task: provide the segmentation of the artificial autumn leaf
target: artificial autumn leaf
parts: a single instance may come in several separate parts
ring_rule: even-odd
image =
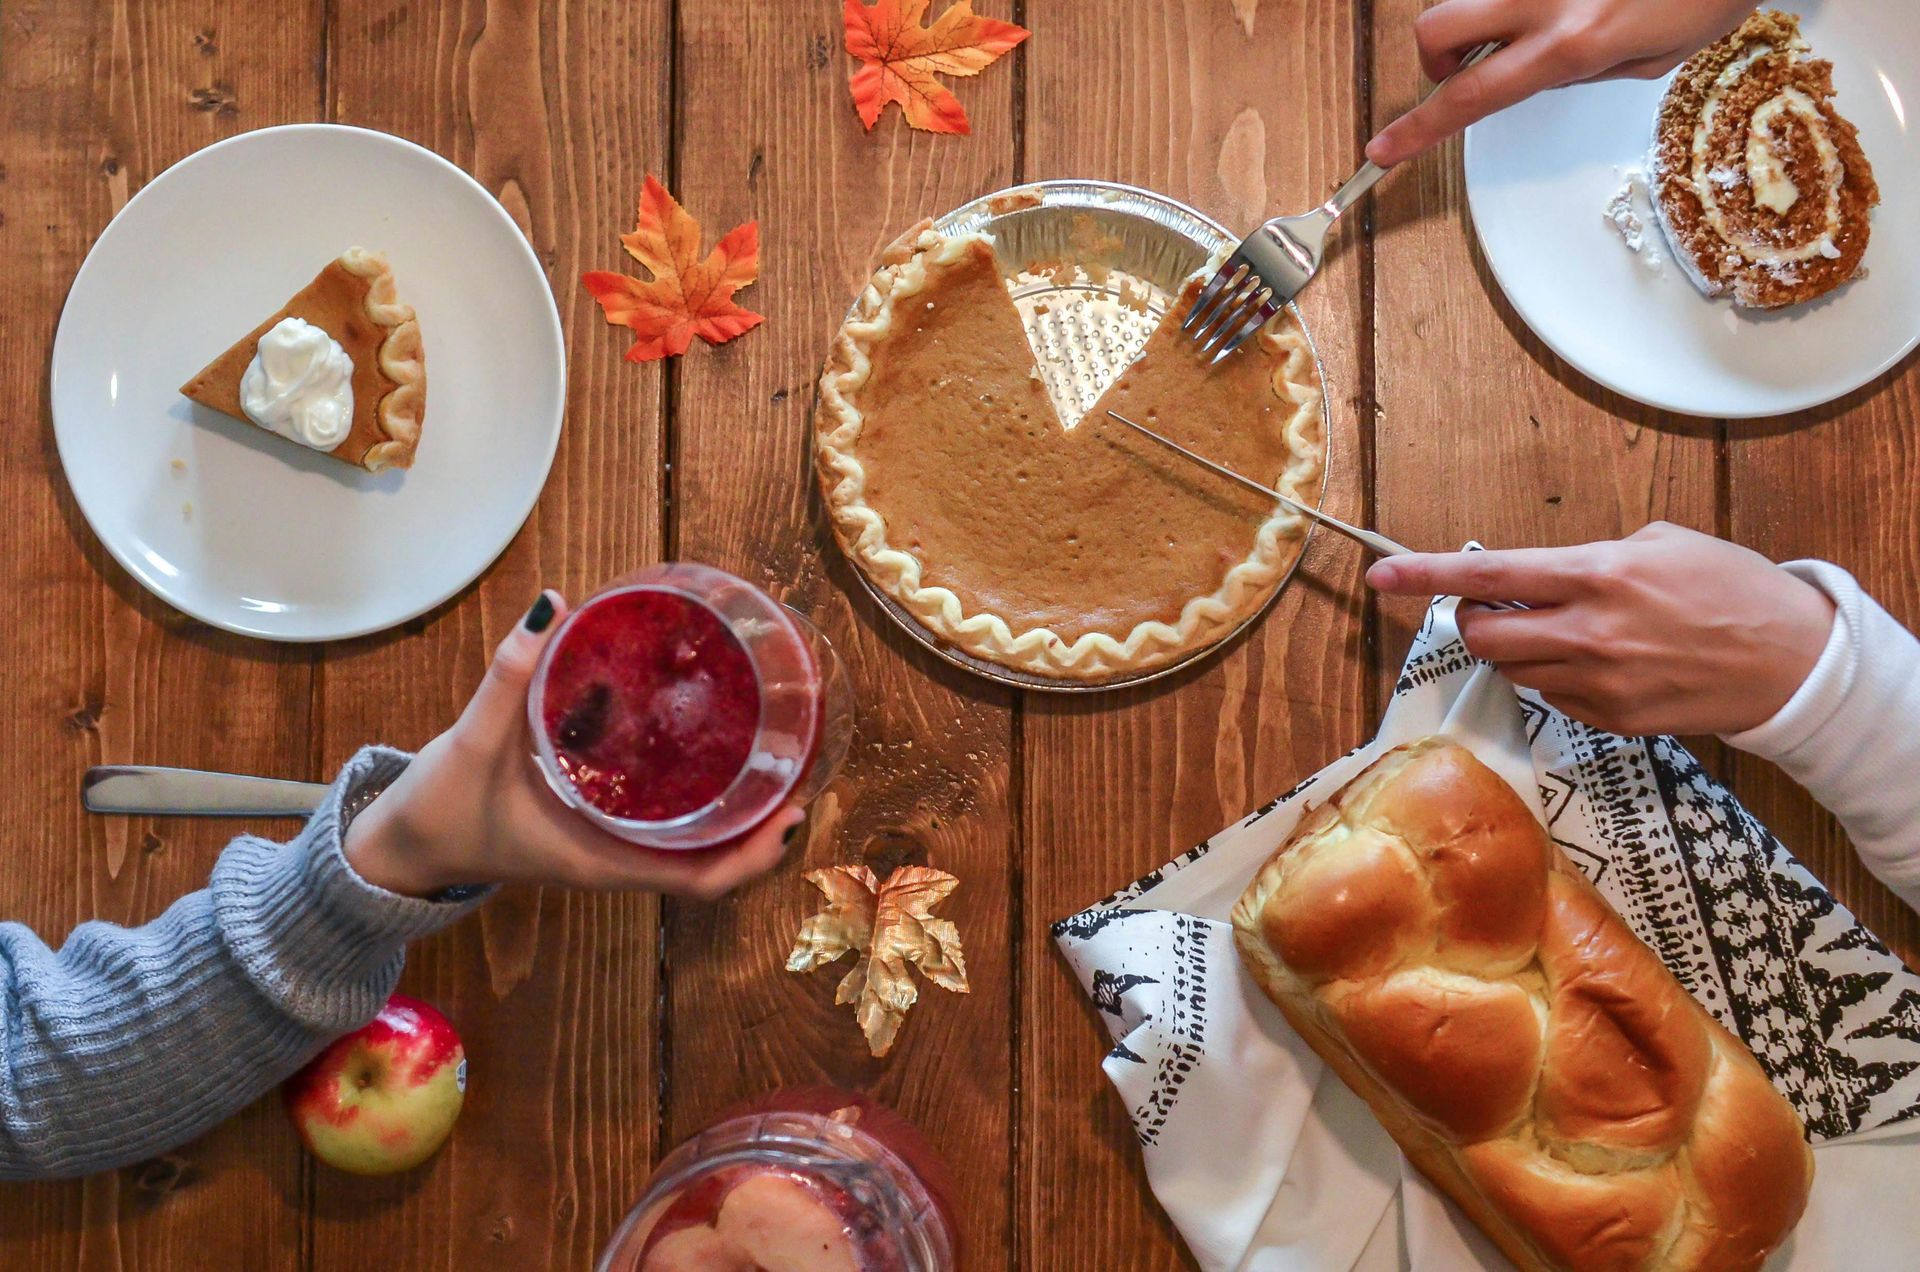
[[[932,917],[930,911],[959,885],[956,877],[928,867],[906,866],[894,870],[883,884],[865,864],[833,866],[804,876],[826,895],[828,906],[805,921],[786,966],[790,972],[807,972],[855,953],[858,961],[837,987],[835,1005],[856,1004],[856,1017],[875,1058],[889,1053],[906,1013],[917,999],[917,989],[907,969],[913,964],[932,982],[957,994],[969,992],[959,934],[953,922]]]
[[[696,334],[712,345],[726,342],[762,323],[763,316],[740,308],[732,299],[735,291],[756,281],[758,262],[758,222],[750,220],[728,233],[704,259],[698,259],[701,225],[649,174],[639,201],[636,230],[620,238],[626,250],[650,275],[647,281],[608,271],[589,271],[581,280],[602,308],[608,323],[630,327],[638,338],[625,355],[628,361],[641,362],[683,354]]]
[[[972,77],[1027,38],[1029,31],[1012,23],[976,15],[969,0],[955,0],[929,28],[920,23],[931,0],[880,0],[870,5],[858,0],[844,0],[845,43],[848,53],[860,63],[849,79],[853,97],[862,121],[870,131],[889,102],[900,104],[911,127],[939,133],[969,134],[967,116],[957,97],[935,78],[936,74]]]

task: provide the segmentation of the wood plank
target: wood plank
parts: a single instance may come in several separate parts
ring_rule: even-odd
[[[1196,671],[1143,690],[1069,701],[1030,694],[1024,705],[1025,817],[1020,1192],[1021,1266],[1040,1268],[1157,1268],[1187,1266],[1187,1257],[1147,1187],[1127,1116],[1098,1068],[1108,1036],[1053,948],[1047,926],[1156,867],[1359,742],[1366,726],[1358,554],[1343,542],[1316,535],[1298,574],[1250,637]],[[1341,0],[1111,4],[1088,1],[1034,7],[1028,85],[1027,176],[1093,175],[1147,186],[1189,202],[1240,231],[1277,212],[1310,207],[1347,176],[1359,152],[1355,8]],[[1363,513],[1365,358],[1364,243],[1349,232],[1300,306],[1324,365],[1332,417],[1328,508],[1352,517]]]
[[[329,58],[330,109],[338,120],[396,131],[453,159],[502,200],[547,265],[567,328],[569,423],[541,506],[501,561],[456,603],[390,637],[334,649],[323,672],[324,758],[332,766],[370,739],[417,746],[451,721],[481,677],[492,649],[546,584],[576,596],[658,554],[661,373],[621,361],[626,342],[607,330],[576,280],[583,269],[617,265],[643,172],[665,148],[668,0],[616,0],[543,8],[529,0],[448,0],[395,7],[377,0],[336,0]],[[497,897],[477,918],[415,951],[403,987],[445,1008],[464,1036],[474,1073],[466,1107],[451,1144],[425,1171],[396,1180],[362,1181],[320,1169],[314,1176],[315,1266],[356,1268],[400,1260],[411,1267],[586,1267],[645,1179],[653,1143],[657,908],[651,897],[600,897],[522,890]]]
[[[232,132],[310,115],[318,101],[319,0],[268,12],[256,5],[98,2],[8,4],[0,21],[0,289],[8,319],[0,375],[12,401],[33,405],[0,442],[0,484],[9,514],[0,525],[0,555],[10,562],[16,599],[0,647],[15,696],[0,749],[0,784],[15,837],[12,867],[0,881],[0,910],[56,944],[88,917],[139,924],[203,883],[231,825],[84,817],[73,794],[88,763],[146,761],[299,775],[307,770],[310,655],[212,632],[165,607],[112,562],[76,507],[53,448],[47,374],[49,351],[66,290],[92,241],[131,194],[177,159]],[[301,1171],[301,1155],[271,1100],[158,1161],[78,1182],[12,1188],[0,1213],[0,1262],[8,1266],[269,1265],[297,1259],[304,1227],[299,1207],[282,1203]]]
[[[1913,514],[1913,491],[1920,486],[1920,455],[1911,439],[1920,408],[1920,361],[1910,357],[1898,371],[1829,407],[1790,420],[1730,423],[1729,471],[1733,538],[1779,560],[1812,557],[1833,561],[1854,573],[1864,588],[1910,629],[1920,625],[1920,528]],[[1920,918],[1865,870],[1834,818],[1776,769],[1754,757],[1738,755],[1729,766],[1735,792],[1835,894],[1912,966],[1920,967]]]
[[[681,0],[677,192],[712,235],[757,216],[763,245],[761,281],[741,298],[768,321],[725,349],[696,348],[675,366],[675,555],[739,571],[816,619],[849,664],[862,715],[852,762],[814,809],[804,868],[868,857],[884,869],[904,856],[932,863],[963,880],[943,911],[961,927],[974,991],[964,999],[927,987],[887,1061],[871,1061],[849,1009],[830,1005],[837,974],[800,978],[779,970],[802,919],[818,907],[798,861],[720,906],[670,905],[668,1144],[694,1132],[729,1104],[791,1084],[823,1081],[873,1093],[917,1122],[960,1172],[966,1266],[1004,1267],[1008,1238],[1011,1077],[1009,698],[959,675],[898,633],[864,596],[824,533],[805,448],[814,385],[829,340],[871,268],[871,255],[911,223],[1011,181],[1011,105],[1017,67],[999,64],[957,87],[974,128],[969,138],[913,134],[894,111],[864,133],[849,100],[837,5],[740,5],[729,0]],[[979,10],[1006,18],[1010,4],[995,0]]]

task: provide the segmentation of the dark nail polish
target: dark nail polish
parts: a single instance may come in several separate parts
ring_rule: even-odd
[[[783,835],[783,845],[788,848],[792,847],[799,839],[804,827],[804,821],[793,825],[786,830]]]
[[[544,591],[534,603],[525,616],[524,625],[529,632],[536,633],[543,632],[552,622],[555,612],[555,607],[550,597]]]

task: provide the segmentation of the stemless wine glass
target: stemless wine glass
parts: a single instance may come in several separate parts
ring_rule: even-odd
[[[604,1251],[597,1272],[672,1272],[736,1266],[756,1255],[780,1267],[804,1267],[814,1272],[953,1272],[957,1258],[946,1171],[917,1129],[897,1114],[866,1097],[824,1087],[780,1091],[742,1112],[727,1115],[668,1154]]]
[[[604,587],[566,617],[543,650],[529,687],[528,710],[539,766],[557,797],[611,834],[651,849],[699,849],[731,844],[749,835],[788,803],[806,803],[827,786],[845,758],[852,737],[853,713],[845,672],[829,641],[812,623],[750,583],[711,566],[672,562],[643,568]],[[648,771],[638,748],[628,761],[602,754],[583,759],[588,742],[633,738],[656,759],[663,751],[649,744],[668,732],[697,737],[708,719],[749,737],[731,774],[714,769],[714,754],[689,752],[675,763],[709,768],[693,775],[716,793],[693,806],[632,815],[605,793],[644,794],[651,784],[685,786],[689,773]],[[742,654],[752,676],[740,675]]]

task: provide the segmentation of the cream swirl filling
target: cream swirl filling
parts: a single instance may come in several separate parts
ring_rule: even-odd
[[[1808,120],[1810,127],[1817,121],[1818,113],[1810,99],[1798,89],[1789,88],[1754,111],[1749,121],[1746,151],[1746,169],[1756,204],[1783,215],[1797,202],[1800,193],[1778,152],[1779,139],[1774,132],[1774,122],[1781,113],[1790,110]]]
[[[1784,215],[1803,194],[1789,175],[1778,151],[1779,135],[1776,125],[1783,114],[1791,113],[1802,121],[1815,148],[1824,178],[1822,232],[1805,242],[1784,246],[1764,242],[1732,225],[1718,199],[1721,192],[1739,179],[1724,169],[1710,170],[1712,137],[1724,98],[1754,64],[1774,50],[1758,45],[1726,65],[1709,91],[1691,142],[1692,183],[1708,228],[1747,259],[1763,265],[1782,265],[1818,257],[1833,258],[1839,254],[1832,238],[1841,222],[1840,189],[1844,175],[1837,151],[1816,101],[1791,84],[1757,107],[1749,117],[1744,158],[1747,178],[1756,205]]]

